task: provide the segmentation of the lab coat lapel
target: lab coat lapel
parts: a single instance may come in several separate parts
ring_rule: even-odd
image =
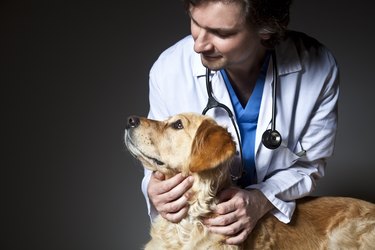
[[[259,113],[255,143],[255,156],[256,166],[262,168],[258,169],[257,167],[257,174],[258,180],[262,180],[264,178],[265,172],[263,169],[266,169],[269,164],[272,157],[272,150],[268,149],[262,145],[262,136],[265,131],[270,128],[271,124],[272,114],[272,90],[273,80],[272,57],[269,63],[270,63],[268,68],[264,86],[262,99]]]
[[[267,73],[262,99],[258,120],[258,125],[256,135],[256,144],[255,158],[257,169],[257,173],[258,181],[262,181],[267,173],[267,170],[271,162],[274,153],[282,147],[285,147],[286,137],[279,149],[271,150],[262,145],[262,135],[266,130],[271,128],[272,114],[272,102],[273,72],[273,62],[271,57]],[[297,50],[292,40],[290,38],[276,46],[276,56],[278,72],[277,71],[278,79],[278,91],[280,94],[280,89],[283,88],[282,81],[284,75],[295,73],[301,70],[302,66],[298,54]],[[276,97],[278,106],[282,105],[288,102],[278,95]],[[280,119],[277,119],[277,116],[284,117],[278,108],[276,116],[276,120],[280,123]],[[279,123],[276,123],[276,129],[281,127]],[[281,134],[283,137],[283,131],[279,131]]]
[[[285,41],[279,44],[276,48],[276,57],[278,72],[277,71],[278,83],[278,92],[279,94],[282,87],[282,76],[288,74],[294,73],[300,71],[302,67],[298,54],[297,50],[294,44],[290,38]],[[259,150],[261,143],[262,136],[263,132],[271,127],[272,113],[272,101],[273,75],[273,61],[271,57],[269,64],[264,88],[258,121],[258,125],[256,137],[256,144]],[[275,95],[278,100],[277,106],[288,100],[283,100],[279,95]],[[276,114],[282,117],[282,114],[278,113]]]

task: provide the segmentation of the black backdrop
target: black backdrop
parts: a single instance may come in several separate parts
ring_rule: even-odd
[[[189,33],[189,21],[179,0],[127,1],[69,1],[15,0],[0,2],[0,73],[2,104],[2,139],[1,203],[1,249],[139,249],[148,239],[149,222],[140,186],[143,173],[139,165],[127,152],[123,143],[123,134],[126,118],[129,114],[148,115],[148,71],[160,52]],[[341,195],[358,197],[375,202],[373,137],[374,112],[373,83],[374,33],[373,0],[359,0],[355,2],[313,0],[295,1],[292,8],[290,28],[309,33],[328,46],[336,56],[341,68],[341,88],[339,126],[335,156],[328,161],[326,177],[319,182],[315,195]]]

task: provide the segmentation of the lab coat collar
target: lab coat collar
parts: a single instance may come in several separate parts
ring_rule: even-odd
[[[277,45],[275,49],[278,72],[278,76],[280,76],[300,71],[302,68],[302,64],[295,45],[291,37],[290,37],[283,41],[278,45]]]

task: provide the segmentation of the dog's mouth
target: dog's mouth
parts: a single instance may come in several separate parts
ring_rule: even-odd
[[[132,140],[131,135],[130,137],[129,133],[126,133],[125,139],[125,143],[127,147],[129,152],[133,155],[132,156],[140,160],[143,159],[147,159],[153,163],[159,166],[162,166],[166,164],[162,161],[153,156],[151,156],[141,151],[135,144]]]
[[[160,166],[165,165],[165,163],[153,157],[148,156],[144,154],[143,155],[155,163]]]

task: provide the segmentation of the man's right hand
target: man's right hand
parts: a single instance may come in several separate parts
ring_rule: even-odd
[[[176,223],[182,220],[186,215],[189,208],[187,203],[189,196],[188,190],[192,187],[193,181],[193,176],[183,177],[181,173],[174,176],[166,180],[164,175],[160,172],[156,171],[151,176],[147,191],[150,200],[154,206],[161,216],[170,221]]]

